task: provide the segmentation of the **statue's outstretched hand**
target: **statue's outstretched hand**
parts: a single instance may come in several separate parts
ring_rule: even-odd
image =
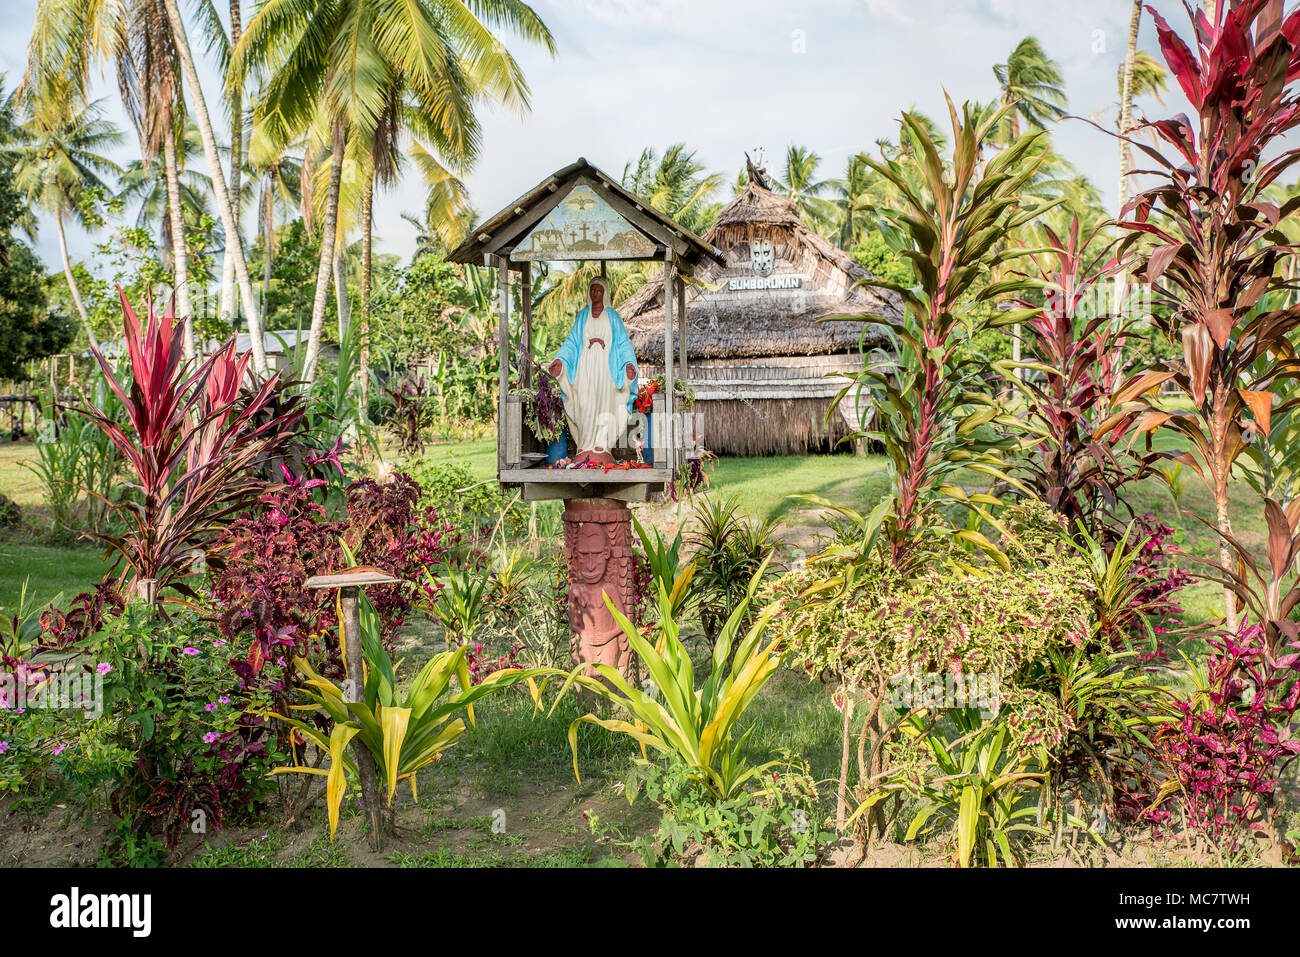
[[[557,358],[551,364],[548,368],[548,371],[552,378],[559,379],[564,367],[562,360]]]

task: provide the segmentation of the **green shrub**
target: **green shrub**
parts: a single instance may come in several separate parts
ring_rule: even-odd
[[[1069,721],[1055,697],[1043,691],[1043,663],[1052,649],[1079,649],[1091,641],[1095,625],[1090,580],[1085,564],[1067,552],[1060,522],[1039,506],[1006,510],[1002,522],[1007,534],[1000,546],[1007,566],[971,566],[957,544],[946,561],[935,560],[916,573],[900,574],[880,548],[852,563],[831,558],[783,577],[771,588],[776,609],[771,623],[799,666],[831,687],[837,707],[846,710],[837,818],[844,825],[849,802],[850,738],[855,703],[865,712],[858,733],[857,766],[861,801],[887,775],[888,747],[899,729],[888,727],[887,714],[954,705],[928,699],[932,691],[952,691],[994,713],[1004,709],[1014,747],[1045,752],[1062,745]],[[876,807],[868,819],[883,834],[883,809]]]
[[[763,786],[720,800],[688,777],[684,766],[675,761],[665,768],[641,761],[625,788],[630,802],[642,791],[663,813],[656,832],[636,838],[633,845],[649,868],[687,864],[716,867],[794,867],[812,865],[828,835],[823,829],[816,787],[803,764],[785,762],[763,777]]]
[[[518,502],[516,496],[503,490],[495,479],[479,480],[465,463],[436,463],[426,460],[412,462],[406,470],[424,489],[420,505],[436,507],[441,518],[453,525],[468,542],[481,543],[498,534],[513,538],[526,531],[530,512]]]

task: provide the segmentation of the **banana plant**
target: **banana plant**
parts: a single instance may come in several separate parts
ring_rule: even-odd
[[[365,595],[360,596],[360,615],[366,678],[361,702],[346,702],[342,686],[319,675],[306,660],[296,656],[294,665],[306,678],[308,704],[293,706],[296,711],[322,713],[334,722],[328,735],[306,721],[274,713],[329,757],[328,770],[298,764],[273,770],[273,774],[292,773],[325,776],[330,835],[333,841],[349,776],[355,780],[360,776],[355,756],[348,751],[348,745],[367,749],[386,788],[387,805],[391,808],[399,782],[408,781],[413,799],[419,802],[415,775],[460,740],[467,730],[466,719],[474,725],[473,703],[496,691],[526,681],[536,702],[541,696],[535,680],[542,672],[510,669],[495,672],[476,685],[471,685],[466,659],[467,645],[434,656],[422,668],[403,694],[398,692],[394,664],[381,643],[378,614]]]
[[[785,659],[775,640],[764,646],[760,644],[775,606],[769,606],[736,642],[739,631],[767,563],[751,581],[750,591],[730,615],[713,648],[710,670],[701,687],[696,689],[693,661],[680,639],[671,597],[661,580],[658,584],[659,639],[652,645],[606,596],[607,605],[653,683],[655,693],[632,687],[615,667],[595,664],[596,677],[585,673],[589,665],[578,666],[568,676],[551,712],[572,686],[582,687],[626,711],[628,718],[604,718],[588,713],[572,721],[568,733],[576,778],[580,779],[577,762],[577,732],[581,724],[591,724],[634,738],[641,746],[644,757],[647,747],[682,763],[689,778],[703,786],[715,801],[735,797],[745,784],[772,765],[751,765],[742,754],[750,731],[737,731],[744,712]],[[735,654],[731,668],[726,667],[734,644]]]

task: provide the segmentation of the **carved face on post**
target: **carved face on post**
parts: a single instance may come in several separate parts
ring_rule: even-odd
[[[770,239],[762,239],[750,242],[751,262],[752,270],[757,276],[764,277],[770,275],[774,268],[775,259],[774,252],[774,245]]]
[[[597,584],[604,579],[609,555],[609,544],[607,536],[602,526],[594,521],[581,524],[577,537],[577,561],[579,577],[584,584],[591,585]]]

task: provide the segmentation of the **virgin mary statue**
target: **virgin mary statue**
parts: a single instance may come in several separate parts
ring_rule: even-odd
[[[574,464],[587,463],[614,464],[611,450],[625,430],[636,399],[637,366],[634,351],[621,318],[608,304],[608,286],[604,278],[595,278],[589,285],[589,305],[578,311],[571,331],[548,370],[559,382],[569,429],[577,448]]]

